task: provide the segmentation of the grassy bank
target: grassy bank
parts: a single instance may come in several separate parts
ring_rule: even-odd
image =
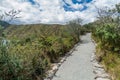
[[[119,27],[116,26],[116,24],[106,24],[102,26],[100,26],[96,28],[95,29],[92,34],[93,38],[96,42],[97,43],[96,52],[98,59],[98,61],[102,63],[105,67],[106,71],[108,71],[108,73],[110,73],[113,79],[114,80],[120,80],[120,36]]]
[[[118,3],[118,5],[117,3],[113,9],[107,8],[102,9],[98,9],[98,15],[99,15],[97,19],[98,19],[98,20],[88,25],[92,27],[92,36],[96,43],[97,43],[96,49],[96,53],[99,63],[100,61],[102,65],[103,64],[107,72],[110,73],[113,79],[114,80],[120,80],[120,21],[119,23],[120,19],[120,3]]]

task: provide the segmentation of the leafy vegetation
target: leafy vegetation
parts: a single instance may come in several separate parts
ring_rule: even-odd
[[[47,76],[46,71],[51,68],[51,66],[50,68],[51,63],[55,63],[59,61],[61,57],[65,55],[65,53],[69,51],[78,41],[79,43],[80,35],[80,30],[84,32],[82,28],[80,28],[81,26],[80,24],[75,21],[74,20],[74,25],[72,22],[67,25],[49,25],[41,24],[43,25],[38,24],[28,25],[11,25],[5,29],[0,31],[2,34],[0,40],[0,80],[43,80],[43,78]],[[71,29],[74,28],[74,31]],[[3,29],[2,27],[1,29]],[[76,32],[77,30],[77,34]]]
[[[120,4],[117,4],[115,9],[109,10],[111,9],[102,10],[104,9],[100,10],[99,11],[100,16],[98,17],[98,21],[97,21],[93,23],[94,27],[93,31],[92,32],[93,39],[96,41],[97,45],[96,49],[97,51],[98,60],[103,64],[104,64],[106,69],[112,76],[113,80],[120,80],[120,67],[119,69],[120,65],[120,27],[119,23],[120,19],[119,13],[120,15]],[[115,15],[115,17],[112,16]]]

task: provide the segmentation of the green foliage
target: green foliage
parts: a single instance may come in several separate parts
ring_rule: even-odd
[[[11,25],[11,26],[5,29],[3,33],[5,33],[5,37],[0,39],[9,40],[9,45],[5,45],[1,44],[1,45],[0,50],[0,77],[1,75],[0,80],[43,80],[44,77],[46,77],[46,71],[50,68],[50,64],[53,63],[58,62],[60,59],[60,57],[64,56],[66,52],[70,50],[73,46],[74,44],[78,42],[78,40],[76,40],[77,36],[71,31],[70,30],[69,26],[55,25],[21,25],[17,26],[15,25]],[[1,43],[4,41],[2,40],[1,40]]]
[[[75,36],[73,37],[77,40],[75,41],[79,41],[80,40],[79,36],[80,38],[80,33],[81,29],[80,31],[81,25],[82,20],[79,18],[68,22],[68,29],[69,29],[72,36]]]
[[[83,26],[83,30],[81,31],[86,32],[92,32],[92,31],[94,28],[94,23],[89,23],[84,25]]]
[[[102,27],[97,27],[95,32],[93,34],[94,37],[96,37],[96,41],[104,43],[100,46],[104,49],[114,51],[118,51],[119,53],[120,49],[119,50],[120,44],[119,45],[120,40],[120,35],[119,28],[114,26],[115,25],[107,24]],[[107,46],[104,45],[107,44]]]
[[[120,78],[120,68],[119,70],[120,64],[120,34],[119,19],[119,15],[116,15],[117,17],[115,18],[110,16],[108,16],[112,18],[112,21],[108,20],[107,20],[103,23],[101,23],[101,20],[99,20],[93,23],[94,28],[92,32],[92,36],[93,38],[96,42],[98,44],[96,48],[97,52],[97,55],[102,64],[104,64],[107,71],[112,75],[113,79],[114,80],[119,80]],[[111,12],[116,14],[117,13],[119,14],[119,4],[117,4],[115,9],[109,11],[113,11]]]

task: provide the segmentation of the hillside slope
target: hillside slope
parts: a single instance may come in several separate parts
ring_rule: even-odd
[[[0,25],[5,28],[9,27],[10,25],[10,24],[4,21],[0,21]]]
[[[10,80],[8,79],[15,80],[43,80],[43,78],[47,75],[46,72],[47,70],[51,68],[51,64],[54,63],[58,62],[61,58],[61,57],[65,55],[65,53],[69,51],[78,41],[77,36],[67,27],[69,26],[61,25],[46,25],[35,24],[31,25],[11,25],[7,28],[4,31],[5,34],[4,39],[7,39],[5,40],[10,42],[6,43],[7,46],[3,46],[0,44],[3,48],[0,48],[1,52],[2,50],[0,61],[6,61],[4,62],[10,65],[8,66],[3,63],[0,65],[4,65],[4,67],[0,67],[1,70],[5,69],[7,70],[1,71],[0,72],[0,76],[2,76],[1,79]],[[7,76],[9,77],[6,77]]]

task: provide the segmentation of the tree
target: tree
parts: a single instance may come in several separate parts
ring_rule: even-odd
[[[18,16],[21,12],[21,10],[15,10],[13,9],[9,11],[6,11],[2,13],[2,12],[1,10],[0,21],[5,21],[10,22],[16,19],[20,18],[20,16]]]
[[[80,26],[81,28],[82,19],[78,18],[77,19],[69,21],[68,24],[68,28],[74,37],[75,37],[76,41],[79,41],[80,40],[79,35],[80,37]]]
[[[118,25],[116,26],[120,27],[120,3],[118,4],[116,4],[116,8],[114,10],[116,14],[117,12],[117,17],[116,22]]]
[[[114,13],[109,7],[99,8],[95,6],[95,7],[97,11],[98,15],[97,19],[98,17],[98,22],[102,25],[103,24],[104,25],[106,23],[113,22],[113,17]]]

